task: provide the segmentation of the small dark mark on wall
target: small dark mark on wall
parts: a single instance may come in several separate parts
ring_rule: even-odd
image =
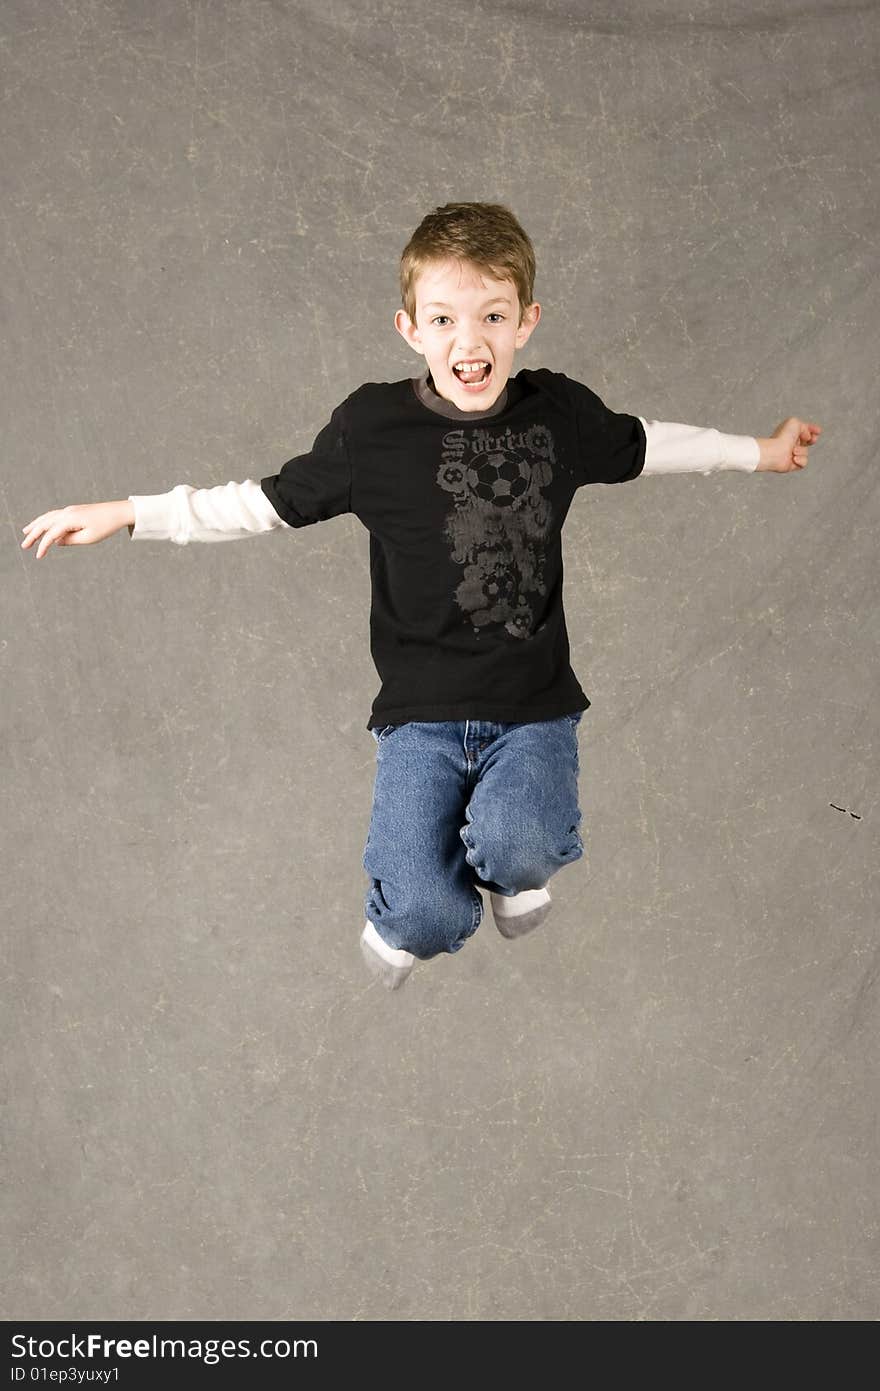
[[[834,804],[829,804],[832,808],[845,813],[847,809],[839,807]],[[849,815],[855,819],[862,819],[861,816],[849,811]]]

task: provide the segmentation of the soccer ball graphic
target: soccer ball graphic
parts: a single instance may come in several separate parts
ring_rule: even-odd
[[[467,468],[467,484],[471,493],[487,503],[501,507],[513,506],[528,491],[530,480],[530,468],[527,461],[510,453],[492,452],[475,456]]]

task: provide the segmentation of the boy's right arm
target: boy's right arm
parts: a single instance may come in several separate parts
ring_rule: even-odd
[[[21,545],[26,548],[41,537],[37,557],[42,556],[51,545],[80,545],[96,543],[127,525],[131,539],[168,539],[181,546],[193,540],[207,542],[229,540],[282,528],[298,528],[351,511],[352,466],[348,448],[346,417],[348,398],[331,413],[330,421],[319,431],[310,450],[287,461],[278,473],[257,481],[252,479],[199,489],[179,483],[168,492],[155,495],[131,495],[124,501],[77,505],[42,514],[23,528],[28,537]]]
[[[74,505],[42,514],[22,528],[27,534],[21,548],[27,548],[41,538],[36,554],[40,559],[52,544],[63,545],[93,544],[106,538],[127,525],[131,539],[168,539],[181,546],[193,540],[206,542],[230,540],[289,526],[278,514],[256,481],[248,479],[210,488],[195,488],[187,484],[177,485],[168,492],[155,495],[131,495],[125,500]]]

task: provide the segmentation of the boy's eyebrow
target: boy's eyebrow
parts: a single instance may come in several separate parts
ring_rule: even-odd
[[[498,303],[510,304],[510,297],[499,296],[485,303],[482,307],[487,309],[490,305]],[[423,309],[437,308],[446,309],[453,308],[450,305],[438,302],[430,302],[423,305]]]

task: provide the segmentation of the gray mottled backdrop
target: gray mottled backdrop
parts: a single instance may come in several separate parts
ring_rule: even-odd
[[[872,1320],[879,1316],[877,1125],[877,682],[878,8],[874,5],[638,0],[543,4],[329,0],[5,0],[0,18],[2,101],[3,662],[6,1207],[5,1317],[53,1319]],[[805,473],[660,477],[579,492],[565,529],[566,601],[574,667],[593,703],[580,726],[584,859],[559,877],[552,923],[523,942],[504,942],[488,918],[466,950],[418,969],[393,996],[369,979],[358,950],[375,748],[365,725],[378,684],[368,651],[368,535],[354,517],[219,545],[132,542],[125,531],[98,547],[21,551],[21,526],[50,507],[264,476],[307,447],[338,402],[361,382],[413,375],[421,363],[393,329],[399,252],[423,214],[445,201],[505,201],[535,240],[542,321],[518,362],[578,376],[618,410],[763,436],[791,413],[824,426]]]

